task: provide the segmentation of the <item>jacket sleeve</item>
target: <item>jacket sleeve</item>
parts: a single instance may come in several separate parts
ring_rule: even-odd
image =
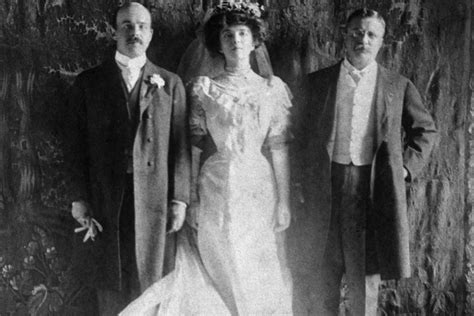
[[[409,171],[409,180],[413,179],[417,176],[428,161],[430,155],[434,144],[438,136],[436,128],[432,117],[423,104],[421,96],[412,82],[408,81],[405,92],[404,99],[404,105],[402,117],[402,123],[405,134],[403,158],[404,166]]]
[[[70,197],[71,201],[77,201],[82,200],[86,202],[89,201],[89,172],[88,163],[89,159],[87,143],[87,121],[86,123],[87,114],[84,81],[80,74],[71,88],[67,99],[65,121],[65,157],[66,163],[69,167],[70,183]]]
[[[186,96],[184,87],[181,80],[178,78],[173,89],[173,109],[171,127],[170,151],[169,155],[170,185],[170,199],[187,203],[189,206],[190,198],[191,168],[190,139],[188,116],[188,111],[186,103]]]
[[[309,122],[310,107],[314,104],[312,104],[311,99],[312,94],[310,88],[310,79],[309,75],[305,75],[296,89],[294,96],[294,105],[292,108],[292,125],[292,132],[295,137],[295,143],[298,147],[298,149],[303,148],[307,145],[308,137],[307,138],[309,128],[313,126]]]

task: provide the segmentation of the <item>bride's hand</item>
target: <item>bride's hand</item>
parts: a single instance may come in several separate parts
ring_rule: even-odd
[[[275,226],[274,228],[275,232],[281,232],[285,230],[289,227],[291,219],[291,215],[289,206],[287,204],[283,203],[278,203],[277,205],[275,217]]]
[[[187,204],[181,203],[172,202],[169,212],[170,212],[170,216],[171,224],[169,229],[167,233],[174,233],[180,230],[183,225],[186,215],[186,205]]]

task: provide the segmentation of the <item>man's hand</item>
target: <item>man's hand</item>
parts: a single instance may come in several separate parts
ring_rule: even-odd
[[[93,218],[89,216],[89,209],[87,205],[84,201],[76,201],[72,203],[72,207],[71,211],[72,215],[81,226],[81,227],[75,229],[74,232],[77,233],[87,230],[82,242],[86,242],[89,238],[94,241],[98,233],[103,231],[103,228],[99,222]]]
[[[290,210],[288,205],[284,203],[278,203],[277,206],[275,217],[275,223],[274,228],[275,232],[281,232],[285,230],[289,227],[291,219],[291,215]]]
[[[183,225],[186,215],[186,204],[182,203],[172,202],[169,211],[170,217],[169,219],[171,224],[168,232],[166,233],[173,233],[179,231]]]

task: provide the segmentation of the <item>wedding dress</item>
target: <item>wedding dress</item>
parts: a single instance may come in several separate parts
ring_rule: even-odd
[[[226,71],[213,79],[203,76],[195,78],[190,85],[190,123],[192,136],[211,137],[217,151],[206,160],[201,168],[198,179],[198,203],[191,210],[197,214],[197,233],[187,226],[179,232],[176,266],[174,271],[151,287],[120,315],[148,315],[159,304],[158,315],[292,315],[291,279],[285,261],[281,236],[274,232],[274,219],[277,200],[276,187],[271,164],[262,153],[262,149],[278,149],[284,146],[289,137],[289,109],[291,105],[289,92],[285,84],[277,76],[267,80],[247,69],[242,71]]]

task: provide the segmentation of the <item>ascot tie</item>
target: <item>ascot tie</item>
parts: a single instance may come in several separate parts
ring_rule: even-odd
[[[350,71],[349,74],[355,83],[357,85],[364,74],[364,72],[360,71]]]
[[[121,71],[121,74],[126,86],[129,93],[132,90],[138,80],[140,76],[141,70],[146,63],[147,60],[145,55],[133,58],[129,58],[129,57],[122,54],[118,51],[116,51],[115,58],[117,64]]]
[[[122,70],[122,75],[126,85],[128,91],[130,92],[133,88],[137,81],[140,73],[141,67],[136,67],[128,65],[128,66],[121,63],[120,63]]]

